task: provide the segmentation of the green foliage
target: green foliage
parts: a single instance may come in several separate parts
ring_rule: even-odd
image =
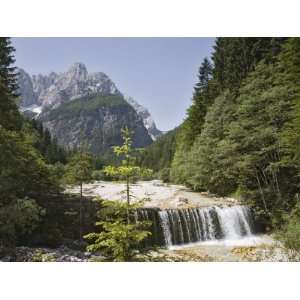
[[[194,89],[194,93],[191,106],[187,109],[187,117],[183,124],[183,133],[181,136],[181,143],[184,143],[186,148],[189,149],[192,145],[197,135],[201,133],[202,128],[205,121],[205,117],[208,109],[213,102],[215,94],[215,85],[212,79],[212,75],[213,69],[211,64],[209,60],[205,58],[199,69],[198,79],[199,79]]]
[[[130,182],[137,176],[150,176],[152,171],[147,169],[143,169],[135,165],[136,158],[135,155],[135,149],[132,148],[131,132],[126,128],[122,130],[123,142],[123,146],[114,146],[114,153],[119,157],[123,157],[121,166],[106,166],[104,171],[107,176],[117,177],[126,181],[126,189],[127,201],[124,203],[120,201],[103,201],[103,207],[99,212],[100,221],[95,224],[101,227],[100,233],[91,233],[85,236],[86,239],[93,241],[93,244],[89,245],[87,249],[94,252],[100,250],[104,251],[107,256],[117,261],[125,261],[132,260],[137,251],[140,247],[141,243],[150,233],[147,229],[151,224],[145,221],[139,221],[135,219],[134,213],[144,202],[140,202],[130,203],[131,196],[130,191]]]
[[[22,125],[22,120],[17,108],[17,89],[15,68],[11,64],[15,62],[13,55],[14,49],[11,45],[10,38],[0,37],[0,126],[8,130],[20,130]]]
[[[52,254],[46,253],[45,254],[43,250],[36,250],[36,251],[32,257],[31,260],[31,262],[54,262],[55,260],[55,256]]]
[[[13,49],[8,38],[0,38],[0,248],[13,248],[21,237],[31,232],[37,226],[43,211],[36,203],[42,196],[58,191],[58,186],[56,181],[52,175],[51,170],[44,160],[41,154],[34,146],[36,136],[34,132],[22,118],[17,108],[17,89],[15,68],[10,65],[14,62],[13,53]]]
[[[96,170],[92,172],[92,179],[98,181],[110,181],[114,178],[113,177],[106,175],[106,173],[102,170]]]
[[[229,155],[225,157],[219,149],[228,146],[222,140],[224,137],[225,126],[228,125],[232,117],[232,108],[234,105],[231,95],[228,93],[225,94],[216,98],[214,105],[209,111],[206,118],[206,122],[201,134],[197,138],[190,151],[181,151],[179,153],[186,163],[180,165],[182,170],[181,177],[187,185],[196,190],[207,190],[222,195],[230,193],[234,190],[234,185],[232,181],[232,175],[229,168],[232,162],[230,160],[235,158],[233,156]],[[174,159],[173,168],[181,162]],[[176,172],[173,169],[172,176],[176,176]]]
[[[0,248],[12,247],[15,245],[17,238],[30,233],[35,229],[45,212],[42,208],[38,206],[34,200],[27,198],[22,199],[17,199],[10,201],[10,203],[4,206],[0,206]]]
[[[132,261],[140,248],[141,243],[145,238],[151,234],[147,229],[151,224],[147,221],[136,221],[134,215],[135,210],[139,208],[142,204],[137,202],[133,204],[130,204],[118,201],[104,201],[101,203],[102,207],[99,211],[99,221],[95,224],[100,227],[100,233],[90,233],[84,237],[93,243],[87,247],[87,250],[93,252],[102,251],[110,260],[113,259],[116,261]],[[128,224],[128,212],[132,221]]]
[[[61,183],[63,180],[65,173],[65,165],[59,162],[54,163],[56,164],[49,165],[50,172],[53,178],[55,178],[57,182]]]
[[[76,185],[80,185],[80,187],[83,183],[91,181],[93,168],[92,167],[92,156],[88,153],[80,151],[79,153],[75,153],[70,159],[67,165],[66,164],[65,170],[64,179],[66,183]]]
[[[41,153],[45,160],[49,164],[54,164],[58,162],[65,164],[67,160],[67,156],[70,155],[64,148],[58,145],[56,138],[52,138],[48,129],[45,129],[42,124],[34,119],[30,120],[31,121],[26,121],[31,128],[35,135],[34,147]]]
[[[106,166],[104,169],[105,174],[108,176],[117,177],[118,179],[122,179],[126,181],[126,190],[127,200],[128,206],[130,202],[130,181],[134,178],[142,176],[151,176],[153,170],[147,169],[143,169],[135,164],[136,162],[135,149],[132,148],[132,134],[128,128],[122,129],[123,145],[121,146],[114,146],[113,149],[116,156],[123,158],[120,166]]]
[[[170,182],[170,168],[165,168],[161,169],[158,173],[158,178],[164,182],[166,183]]]
[[[144,168],[151,168],[154,172],[158,172],[160,170],[164,168],[169,168],[173,159],[176,147],[176,136],[179,129],[176,128],[172,130],[161,136],[154,142],[149,146],[142,151],[137,159],[137,164]]]
[[[300,251],[300,204],[298,201],[298,203],[295,207],[290,215],[286,214],[283,216],[284,220],[284,223],[280,229],[276,232],[275,237],[281,241],[284,245],[286,248],[291,249],[295,251]]]
[[[89,114],[96,111],[100,108],[107,107],[112,107],[119,108],[123,105],[128,106],[128,103],[124,100],[122,96],[114,95],[92,95],[85,98],[77,99],[73,101],[68,102],[62,105],[57,108],[50,110],[44,120],[45,121],[57,120],[61,120],[71,118],[79,118],[80,116]]]
[[[262,60],[269,62],[273,62],[277,54],[280,52],[282,44],[286,41],[286,38],[259,38],[255,37],[251,38],[243,37],[235,37],[233,38],[217,38],[212,57],[214,64],[213,76],[217,83],[219,91],[224,91],[226,88],[235,93],[239,88],[244,80],[250,72],[254,71],[257,64]]]
[[[0,40],[0,80],[2,84],[3,84],[5,89],[10,95],[15,96],[16,96],[18,87],[17,84],[16,72],[16,67],[12,66],[15,61],[13,54],[13,52],[16,50],[12,47],[10,39],[6,37],[1,37]]]
[[[211,77],[207,77],[206,87],[212,86],[212,92],[209,96],[202,93],[195,93],[192,104],[187,113],[187,117],[177,138],[176,150],[170,173],[172,181],[185,184],[196,190],[205,190],[222,195],[229,195],[239,192],[240,198],[256,210],[256,214],[264,224],[270,225],[273,217],[282,223],[281,217],[284,212],[290,212],[295,204],[295,195],[298,191],[300,185],[299,176],[300,172],[299,163],[300,153],[299,142],[300,107],[299,102],[300,54],[300,38],[287,39],[283,38],[220,38],[216,40],[215,51],[212,56],[214,64]]]
[[[0,183],[0,199],[4,202],[8,202],[14,198],[21,198],[27,196],[34,197],[38,195],[46,193],[50,191],[57,190],[56,184],[51,176],[50,170],[32,144],[32,136],[28,134],[22,134],[12,131],[8,131],[4,129],[0,128]]]

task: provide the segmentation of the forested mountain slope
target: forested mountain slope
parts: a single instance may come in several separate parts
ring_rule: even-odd
[[[143,122],[131,105],[128,104],[121,95],[96,95],[90,96],[64,103],[54,109],[49,110],[45,110],[39,115],[38,120],[42,122],[49,130],[52,136],[57,138],[58,143],[69,149],[75,149],[84,143],[92,153],[99,155],[100,154],[105,156],[112,152],[110,147],[121,144],[122,140],[121,135],[121,129],[127,127],[134,132],[133,145],[138,148],[147,146],[151,144],[152,140],[144,126]]]

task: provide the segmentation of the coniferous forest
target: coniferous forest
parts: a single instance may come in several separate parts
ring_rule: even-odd
[[[238,235],[257,233],[271,236],[297,257],[300,248],[300,38],[216,38],[212,54],[199,65],[198,79],[194,87],[192,101],[182,124],[174,129],[162,135],[150,145],[138,150],[132,140],[133,132],[126,127],[122,131],[122,144],[112,144],[113,149],[107,156],[91,152],[83,137],[81,144],[71,149],[63,146],[38,119],[29,117],[19,111],[20,94],[17,79],[18,71],[15,67],[14,49],[9,38],[0,38],[0,256],[12,261],[23,260],[18,256],[21,248],[35,249],[25,261],[54,261],[56,256],[42,251],[43,247],[55,249],[64,246],[79,252],[90,251],[89,256],[83,258],[98,261],[182,261],[167,252],[154,257],[149,254],[160,248],[165,249],[169,246],[212,239],[221,240],[226,237],[226,219],[222,210],[224,206],[212,205],[200,212],[184,198],[178,199],[186,205],[179,209],[147,206],[147,199],[132,203],[131,192],[138,181],[161,180],[156,186],[183,185],[190,191],[218,199],[235,199],[239,205],[234,213],[238,214]],[[99,196],[96,201],[84,193],[84,184],[98,182],[117,181],[125,185],[126,202],[105,201]],[[78,187],[77,193],[66,192],[70,186]],[[227,208],[229,214],[235,207],[230,204]]]
[[[259,221],[265,228],[281,230],[283,236],[294,233],[293,239],[296,245],[299,210],[299,145],[299,120],[300,113],[299,106],[300,38],[218,38],[215,43],[214,50],[210,58],[205,58],[199,68],[198,81],[195,85],[192,102],[187,112],[186,119],[176,132],[176,151],[170,160],[169,155],[175,150],[166,135],[150,147],[143,161],[146,166],[159,166],[163,156],[168,163],[164,165],[164,178],[172,182],[184,184],[196,191],[206,191],[223,196],[232,195],[253,208]],[[161,152],[162,157],[158,161],[154,156],[162,147],[163,138],[165,150]]]

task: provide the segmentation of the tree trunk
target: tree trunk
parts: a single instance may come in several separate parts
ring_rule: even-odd
[[[263,190],[261,186],[261,183],[260,182],[258,173],[256,171],[256,178],[260,192],[262,197],[262,201],[264,206],[264,209],[266,213],[269,213],[269,211],[267,207],[265,199]]]
[[[83,201],[82,197],[83,199],[82,186],[82,182],[80,185],[80,200],[79,215],[79,234],[80,242],[82,242],[82,199]]]
[[[127,224],[131,223],[130,222],[129,214],[130,200],[130,191],[129,182],[129,178],[127,175],[126,182],[126,186],[127,202]]]

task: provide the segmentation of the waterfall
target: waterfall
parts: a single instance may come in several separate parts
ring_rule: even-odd
[[[137,217],[140,220],[150,220],[152,224],[150,229],[152,234],[145,242],[145,246],[153,245],[170,246],[175,245],[179,245],[197,242],[224,239],[234,239],[249,236],[254,233],[254,228],[253,217],[251,211],[248,207],[238,205],[236,206],[222,208],[218,207],[195,208],[175,209],[169,209],[161,210],[157,208],[144,208],[138,210]]]

